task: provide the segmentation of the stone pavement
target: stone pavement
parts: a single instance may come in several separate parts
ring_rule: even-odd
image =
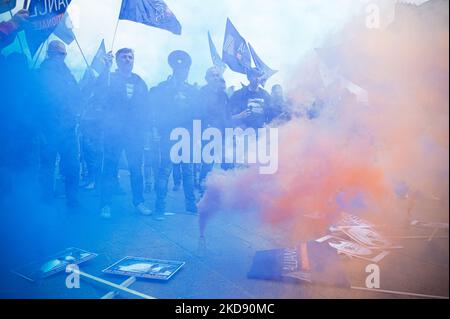
[[[284,226],[274,228],[260,224],[252,214],[238,215],[233,213],[220,215],[213,219],[207,228],[205,245],[199,241],[198,216],[183,214],[183,192],[169,191],[168,210],[176,214],[166,217],[166,221],[156,221],[149,217],[138,215],[132,206],[129,195],[117,195],[113,207],[113,217],[109,220],[102,220],[98,215],[98,195],[94,190],[81,192],[82,208],[78,213],[67,212],[61,198],[52,206],[35,207],[20,214],[13,211],[2,211],[2,230],[0,237],[2,256],[0,263],[0,298],[99,298],[108,291],[105,287],[82,280],[80,289],[67,289],[65,285],[66,273],[60,273],[37,283],[31,283],[11,273],[11,269],[21,264],[37,260],[41,257],[51,255],[68,247],[76,247],[97,253],[97,257],[81,266],[81,271],[118,283],[122,282],[125,278],[102,274],[102,270],[125,256],[132,256],[185,261],[185,266],[168,282],[138,280],[131,288],[157,298],[228,298],[399,298],[400,296],[305,284],[252,280],[246,277],[256,251],[286,247]],[[438,239],[431,242],[404,241],[400,242],[405,248],[391,253],[380,263],[381,275],[381,289],[447,296],[449,291],[448,255],[449,251],[448,239]],[[341,261],[353,286],[365,287],[367,262],[343,257]],[[128,189],[127,173],[121,172],[121,182],[123,189]],[[147,194],[150,207],[154,200],[154,194]]]

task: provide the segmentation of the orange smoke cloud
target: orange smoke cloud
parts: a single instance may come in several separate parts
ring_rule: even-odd
[[[395,193],[395,187],[400,183],[406,184],[410,192],[419,193],[424,201],[434,198],[439,200],[440,205],[424,217],[437,218],[448,218],[448,151],[449,144],[448,99],[449,70],[448,63],[448,13],[442,17],[442,12],[448,12],[448,2],[439,0],[430,5],[418,7],[407,7],[390,27],[384,30],[370,30],[350,25],[342,34],[333,52],[339,66],[338,74],[367,91],[368,105],[352,93],[347,81],[336,81],[328,86],[323,85],[319,67],[321,60],[313,54],[302,63],[289,93],[295,103],[295,108],[300,110],[312,100],[321,100],[328,103],[318,120],[296,119],[279,128],[279,171],[273,175],[259,175],[256,167],[224,173],[216,172],[208,179],[208,190],[200,204],[200,226],[202,235],[208,220],[217,212],[256,210],[263,221],[272,224],[288,222],[291,226],[290,238],[295,241],[309,239],[321,235],[343,210],[350,209],[354,198],[362,194],[364,203],[358,212],[387,223],[393,222],[404,214]]]

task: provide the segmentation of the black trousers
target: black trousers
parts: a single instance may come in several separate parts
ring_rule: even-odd
[[[101,174],[102,156],[103,149],[102,148],[102,136],[98,133],[99,121],[87,121],[80,126],[81,135],[80,138],[80,146],[82,163],[86,165],[87,174],[85,177],[88,183],[93,182],[97,182]]]
[[[156,194],[155,211],[159,214],[165,213],[166,209],[166,200],[168,189],[168,183],[170,175],[176,165],[174,165],[170,157],[170,152],[173,142],[166,138],[162,138],[160,145],[161,160],[158,175],[156,186]],[[193,165],[192,163],[182,163],[178,165],[179,169],[180,177],[183,183],[183,187],[185,198],[185,205],[187,210],[192,211],[197,211],[195,200],[194,188]]]
[[[44,198],[50,199],[54,193],[55,171],[56,155],[60,154],[60,166],[61,172],[65,179],[65,193],[67,201],[75,201],[77,197],[80,168],[78,146],[75,129],[71,130],[59,130],[52,132],[42,133],[40,140],[40,181],[42,188]]]
[[[129,137],[125,134],[109,134],[105,133],[104,140],[104,153],[102,174],[101,183],[101,205],[103,206],[112,204],[111,203],[117,179],[117,169],[122,151],[124,151],[126,156],[130,173],[132,195],[133,199],[133,204],[136,206],[144,202],[143,191],[143,176],[142,172],[144,145],[144,136],[137,136]]]

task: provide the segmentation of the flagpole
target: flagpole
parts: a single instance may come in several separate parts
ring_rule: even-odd
[[[128,0],[122,0],[122,2],[120,10],[119,17],[117,19],[116,26],[115,24],[115,29],[112,42],[111,51],[113,51],[116,38],[119,24],[120,20],[120,16],[122,9],[122,8],[126,7]]]
[[[116,37],[118,29],[120,19],[118,17],[116,24],[114,33],[112,42],[111,51],[113,51]]]
[[[47,39],[43,44],[42,43],[36,55],[36,58],[33,63],[32,68],[33,69],[34,69],[38,61],[42,51],[44,47],[44,45],[45,47],[47,43]]]
[[[74,35],[74,39],[84,60],[86,64],[88,69],[90,69],[90,66],[82,49],[75,34]]]

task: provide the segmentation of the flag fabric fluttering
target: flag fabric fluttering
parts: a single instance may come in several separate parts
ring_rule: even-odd
[[[0,14],[13,10],[16,6],[16,0],[0,0]]]
[[[79,86],[83,89],[90,86],[96,78],[92,68],[86,68],[85,72],[84,72],[83,76],[79,82]]]
[[[91,68],[97,72],[98,74],[102,73],[105,67],[105,65],[103,61],[103,58],[106,54],[106,48],[104,39],[103,39],[91,64]]]
[[[249,49],[247,44],[245,40],[239,33],[228,18],[227,21],[223,50],[222,59],[230,68],[232,70],[239,73],[246,74],[248,69],[251,68],[251,58]]]
[[[182,29],[181,25],[174,14],[163,0],[123,0],[119,17],[120,20],[127,20],[166,30],[178,35],[181,35]]]
[[[100,74],[104,71],[105,67],[103,60],[106,54],[106,48],[104,39],[103,39],[94,57],[90,66],[86,70],[81,80],[80,81],[80,86],[82,87],[86,87],[90,85],[96,78],[96,77],[93,71],[95,70],[98,73],[96,74]]]
[[[275,70],[274,70],[268,67],[260,58],[256,53],[254,49],[249,42],[249,48],[255,64],[256,68],[262,72],[263,74],[263,81],[264,83],[271,77],[279,71]]]
[[[223,61],[218,52],[210,34],[210,32],[208,32],[208,37],[210,50],[212,61],[214,66],[220,70],[223,74],[226,69],[226,65]]]
[[[49,37],[63,20],[67,9],[71,2],[71,0],[63,0],[56,2],[50,7],[47,0],[31,0],[29,8],[29,12],[30,16],[29,21],[29,25],[25,30],[28,45],[31,55],[34,56],[39,48]]]
[[[339,56],[340,58],[338,47],[332,47],[330,48],[316,48],[315,50],[320,60],[319,67],[319,73],[321,77],[324,87],[328,87],[332,84],[338,82],[344,87],[357,97],[358,101],[359,102],[366,105],[368,104],[368,92],[362,88],[358,85],[349,80],[340,73]]]
[[[75,40],[75,36],[73,32],[73,24],[68,13],[69,12],[66,12],[63,19],[59,24],[53,33],[64,42],[68,45],[69,45]]]

